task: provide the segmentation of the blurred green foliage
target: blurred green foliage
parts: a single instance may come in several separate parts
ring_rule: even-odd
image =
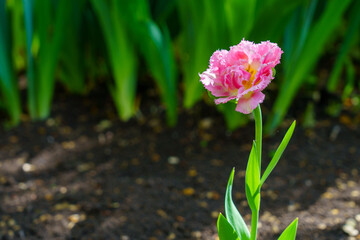
[[[20,120],[20,115],[21,111],[19,91],[17,87],[16,81],[13,61],[11,49],[12,49],[12,37],[10,33],[11,27],[8,14],[6,3],[4,0],[1,0],[0,3],[0,91],[1,93],[0,106],[7,110],[9,117],[7,124],[13,125],[17,124]]]
[[[129,120],[136,112],[136,95],[141,93],[137,91],[138,78],[145,75],[151,76],[158,90],[160,99],[166,108],[167,123],[172,126],[176,124],[179,99],[183,100],[181,104],[186,108],[191,108],[204,96],[204,89],[200,83],[198,74],[207,68],[210,55],[217,49],[227,49],[232,45],[239,43],[243,38],[257,42],[269,40],[277,43],[285,52],[275,80],[278,93],[265,125],[266,131],[271,132],[282,122],[291,104],[301,88],[313,84],[308,81],[309,75],[313,73],[323,56],[330,54],[333,59],[328,68],[328,82],[315,85],[346,98],[359,88],[356,72],[356,61],[359,61],[359,54],[354,54],[359,48],[360,2],[355,0],[223,0],[81,0],[77,1],[65,0],[0,0],[0,106],[7,115],[6,124],[13,125],[19,124],[21,112],[27,111],[32,119],[43,119],[49,116],[56,81],[60,81],[71,93],[86,94],[96,83],[95,79],[105,79],[121,120]],[[223,114],[230,130],[248,122],[248,117],[234,111],[235,106],[230,103],[217,107]],[[22,73],[26,71],[26,102],[21,104],[18,83]],[[111,79],[106,69],[110,71]]]

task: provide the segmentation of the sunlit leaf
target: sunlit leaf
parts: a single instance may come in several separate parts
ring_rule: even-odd
[[[250,238],[250,234],[246,224],[238,210],[233,202],[232,197],[232,188],[235,169],[233,167],[233,169],[230,175],[226,191],[225,200],[225,209],[226,217],[228,221],[232,226],[235,230],[241,240],[249,240]]]
[[[250,207],[253,212],[257,212],[259,211],[260,199],[259,182],[260,184],[260,169],[259,162],[257,158],[256,145],[254,140],[253,145],[250,154],[246,170],[245,183],[246,196]]]
[[[273,157],[263,174],[261,178],[260,185],[259,183],[260,188],[268,177],[275,167],[284,151],[288,144],[291,138],[295,128],[296,122],[297,121],[294,121],[288,130],[278,148],[275,153]]]
[[[217,222],[217,226],[219,238],[219,240],[240,240],[236,232],[232,226],[220,212]]]
[[[168,124],[172,126],[175,125],[177,118],[177,84],[176,77],[175,60],[173,55],[170,36],[166,29],[162,31],[154,22],[149,19],[149,20],[139,22],[137,26],[138,40],[138,44],[145,59],[148,67],[160,91],[163,103],[166,105],[167,119]]]
[[[298,221],[297,217],[283,232],[278,239],[279,240],[295,240],[296,236]]]

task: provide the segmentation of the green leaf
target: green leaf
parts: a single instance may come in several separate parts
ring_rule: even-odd
[[[229,30],[230,28],[231,43],[236,44],[243,38],[247,38],[248,34],[251,30],[253,26],[255,18],[255,12],[256,0],[226,0],[225,3],[225,15],[227,19]]]
[[[262,41],[266,39],[276,42],[282,38],[286,24],[283,22],[287,22],[292,15],[294,11],[304,0],[294,0],[290,1],[286,0],[258,0],[256,6],[255,16],[254,22],[251,33],[249,39],[250,39],[256,42]],[[279,6],[281,6],[281,11],[279,11]],[[257,30],[261,29],[261,31]]]
[[[55,74],[62,44],[65,37],[64,31],[70,20],[68,13],[72,6],[72,0],[57,1],[55,6],[51,1],[35,1],[31,0],[27,1],[23,0],[26,36],[27,64],[28,105],[31,118],[36,119],[42,119],[47,117],[50,113],[51,104],[55,85]],[[36,51],[32,51],[37,43]]]
[[[191,108],[201,97],[205,89],[199,80],[199,73],[205,71],[209,62],[209,58],[216,49],[228,47],[227,42],[227,36],[228,36],[225,18],[224,6],[219,0],[199,0],[195,1],[191,0],[182,0],[177,2],[177,7],[182,31],[179,38],[181,50],[179,50],[183,76],[184,90],[184,98],[183,103],[185,108]],[[212,16],[218,16],[215,18]]]
[[[66,27],[70,20],[68,14],[68,10],[71,9],[72,0],[62,0],[57,3],[56,8],[56,13],[52,18],[51,13],[52,6],[50,1],[35,1],[36,12],[35,13],[36,19],[39,29],[40,43],[39,56],[36,69],[38,74],[36,77],[38,80],[35,86],[38,90],[36,98],[37,102],[38,114],[35,118],[44,119],[50,114],[51,105],[54,92],[55,82],[55,73],[60,53],[61,48],[65,35],[63,34]],[[49,29],[53,29],[53,34],[49,38]]]
[[[68,27],[64,29],[64,34],[67,36],[64,40],[62,51],[61,50],[59,59],[61,68],[59,75],[59,80],[61,80],[70,92],[80,94],[85,93],[86,88],[85,75],[84,61],[83,61],[85,50],[83,43],[86,38],[84,35],[84,28],[81,27],[82,21],[82,13],[85,7],[85,0],[81,0],[77,1],[74,1],[71,8],[68,14],[71,16],[72,22]]]
[[[23,16],[24,10],[23,5],[21,1],[7,1],[8,3],[8,7],[12,13],[11,20],[12,24],[12,39],[13,45],[12,43],[13,49],[12,48],[13,57],[13,61],[16,71],[22,70],[25,69],[25,60],[24,55],[25,43],[24,38],[25,40],[25,36]]]
[[[170,126],[174,126],[177,119],[177,97],[175,60],[173,55],[170,36],[166,29],[162,32],[156,23],[150,20],[139,22],[137,29],[139,47],[145,59],[153,77],[159,88],[163,103],[167,106],[167,121]]]
[[[260,199],[260,190],[259,186],[260,180],[260,169],[259,162],[257,158],[257,155],[256,144],[254,140],[253,145],[250,154],[246,170],[245,182],[245,186],[246,196],[250,207],[253,212],[257,212],[259,211]]]
[[[27,99],[27,103],[30,116],[36,116],[37,109],[36,104],[35,78],[34,73],[35,70],[34,65],[34,60],[32,54],[31,47],[32,49],[33,29],[33,0],[28,0],[30,1],[23,0],[24,10],[25,31],[26,35],[26,46],[27,68],[27,86],[28,84],[27,91],[28,94]]]
[[[292,15],[293,15],[289,23],[286,28],[285,32],[284,45],[284,54],[285,62],[284,68],[286,69],[286,76],[288,76],[287,74],[292,73],[294,67],[302,50],[308,35],[313,18],[316,7],[318,1],[314,0],[309,3],[308,6],[304,5],[301,7],[296,9]],[[298,30],[301,29],[301,31]]]
[[[343,93],[342,94],[342,98],[345,99],[351,96],[351,95],[355,88],[355,76],[356,70],[354,65],[350,60],[348,57],[346,60],[345,68],[346,72],[346,84],[344,87]]]
[[[154,8],[153,15],[155,21],[156,19],[156,22],[166,22],[168,17],[175,7],[177,0],[158,0],[152,3],[153,10]]]
[[[125,5],[119,1],[102,1],[92,0],[91,2],[97,16],[102,29],[107,48],[111,67],[114,78],[114,84],[109,84],[111,94],[118,112],[120,118],[125,121],[129,119],[135,112],[136,77],[137,61],[132,40],[129,35],[127,27],[129,27],[123,18]]]
[[[232,226],[235,230],[241,240],[249,240],[250,238],[250,234],[246,224],[242,217],[238,211],[232,200],[232,188],[235,169],[234,167],[230,175],[226,191],[225,200],[225,211],[228,221]]]
[[[288,144],[288,143],[290,140],[294,131],[296,123],[296,121],[294,121],[288,130],[279,146],[274,155],[272,159],[266,169],[262,177],[261,178],[260,185],[259,183],[260,188],[268,177],[275,167],[284,151]]]
[[[263,127],[262,120],[262,116],[260,104],[254,109],[253,114],[255,122],[255,134],[256,152],[258,164],[260,170],[259,171],[260,173],[261,168],[262,152],[262,125]]]
[[[278,239],[279,240],[295,240],[296,236],[298,222],[298,218],[296,218],[283,232]]]
[[[232,226],[222,214],[220,212],[217,222],[217,226],[219,238],[219,240],[240,240],[236,232]]]

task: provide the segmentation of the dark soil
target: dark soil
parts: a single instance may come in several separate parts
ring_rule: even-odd
[[[201,103],[190,111],[180,110],[178,125],[173,128],[166,127],[163,110],[149,89],[135,118],[126,123],[117,120],[116,112],[106,92],[98,91],[86,97],[75,97],[60,92],[56,96],[51,117],[46,121],[31,123],[25,115],[21,125],[9,131],[1,130],[0,145],[0,239],[119,239],[123,240],[188,239],[217,239],[216,220],[219,212],[224,212],[224,197],[227,181],[232,167],[237,167],[233,193],[234,199],[246,222],[250,224],[250,211],[246,203],[244,187],[244,172],[254,133],[253,122],[231,133],[227,131],[223,119],[214,107]],[[297,239],[315,239],[324,240],[359,239],[360,222],[360,142],[359,115],[342,113],[340,117],[335,119],[321,118],[313,129],[305,129],[298,125],[291,141],[278,165],[263,187],[260,218],[259,239],[276,239],[284,228],[298,216],[299,222]],[[269,157],[280,141],[292,119],[290,117],[272,137],[265,137],[263,145],[263,169],[267,165]]]

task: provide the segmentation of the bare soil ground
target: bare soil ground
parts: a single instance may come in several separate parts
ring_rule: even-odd
[[[34,123],[29,122],[25,116],[21,125],[9,131],[1,130],[0,139],[0,239],[118,239],[125,240],[188,239],[216,239],[216,219],[219,212],[224,212],[223,203],[226,185],[232,167],[236,167],[233,195],[239,209],[248,224],[250,223],[250,211],[246,203],[244,187],[244,172],[254,133],[253,122],[231,133],[227,130],[223,119],[214,107],[201,103],[190,111],[180,110],[179,123],[175,128],[165,127],[164,110],[150,94],[143,102],[136,117],[126,123],[118,121],[111,99],[102,91],[96,91],[87,97],[77,97],[62,93],[56,95],[52,114],[48,120]],[[280,232],[295,218],[299,218],[298,239],[325,240],[360,239],[360,141],[359,114],[345,112],[338,118],[332,119],[325,117],[318,119],[315,129],[307,129],[297,126],[293,137],[281,160],[263,187],[260,218],[259,239],[276,239]],[[273,136],[264,138],[263,163],[264,168],[292,120],[290,116]]]

